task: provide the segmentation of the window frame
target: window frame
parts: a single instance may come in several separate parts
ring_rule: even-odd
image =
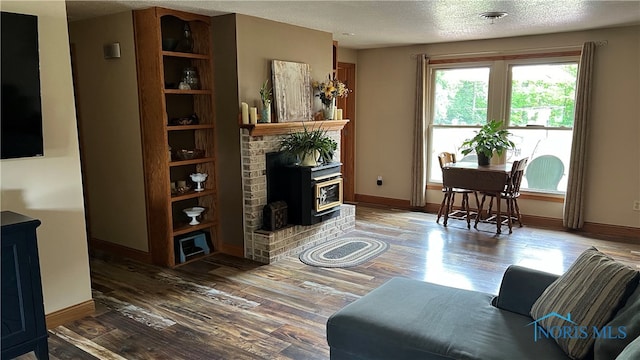
[[[427,155],[427,180],[428,185],[441,183],[433,179],[431,171],[434,167],[432,158],[434,129],[444,129],[448,128],[457,129],[479,129],[481,125],[468,125],[434,124],[435,108],[435,71],[443,69],[456,69],[489,67],[489,77],[487,107],[487,119],[504,119],[506,129],[523,130],[556,130],[573,131],[573,127],[560,127],[538,126],[531,127],[523,126],[510,126],[512,87],[512,67],[522,65],[567,64],[575,64],[580,66],[580,50],[567,50],[556,52],[544,53],[512,54],[480,57],[437,59],[428,61],[426,72],[428,87],[428,92],[425,96],[429,102],[428,124]],[[559,191],[532,189],[526,189],[522,192],[527,192],[539,195],[532,195],[538,197],[548,197],[553,201],[557,200],[558,195],[564,197],[565,191]]]

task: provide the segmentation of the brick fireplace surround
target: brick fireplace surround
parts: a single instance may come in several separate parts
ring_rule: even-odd
[[[263,223],[262,211],[267,201],[266,153],[278,151],[280,141],[285,134],[251,136],[248,129],[242,128],[241,133],[243,204],[243,214],[245,257],[263,263],[268,264],[290,255],[295,255],[313,246],[338,237],[342,234],[355,229],[355,206],[346,204],[341,205],[340,215],[315,225],[308,226],[296,225],[291,225],[275,231],[267,231],[261,230]],[[340,131],[327,131],[327,134],[340,144]],[[340,158],[339,148],[335,155],[336,160]]]

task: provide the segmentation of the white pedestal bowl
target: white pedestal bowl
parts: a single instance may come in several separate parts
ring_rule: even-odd
[[[197,225],[200,223],[197,219],[197,217],[206,209],[202,207],[190,207],[192,208],[187,208],[183,209],[183,212],[188,216],[192,218],[191,223],[190,221],[189,225]]]
[[[205,181],[208,175],[204,173],[194,173],[190,175],[191,179],[195,184],[196,182],[196,188],[194,191],[198,192],[203,191],[205,190],[203,184]]]

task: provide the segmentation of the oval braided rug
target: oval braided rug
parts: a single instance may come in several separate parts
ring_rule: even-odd
[[[347,237],[330,241],[320,244],[305,251],[299,255],[299,259],[304,263],[311,266],[341,268],[357,266],[379,255],[388,249],[388,243],[375,239],[360,237]]]

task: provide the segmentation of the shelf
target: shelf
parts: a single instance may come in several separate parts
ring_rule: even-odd
[[[174,202],[180,201],[188,199],[196,198],[208,195],[210,195],[214,194],[214,190],[212,189],[205,189],[204,191],[198,192],[194,191],[190,191],[186,193],[174,195],[171,196],[171,201]]]
[[[286,134],[303,131],[305,128],[310,129],[316,129],[320,128],[329,131],[340,131],[349,121],[348,119],[341,120],[308,121],[298,122],[270,123],[246,124],[240,124],[241,128],[249,129],[250,136],[271,135],[275,135]]]
[[[209,59],[209,55],[202,54],[188,53],[183,52],[167,51],[162,51],[162,56],[176,57],[194,59],[198,59],[207,60]]]
[[[208,257],[218,254],[220,253],[212,251],[208,254],[204,254],[199,256],[197,256],[182,263],[180,263],[176,262],[174,266],[175,268],[180,267],[188,264],[202,259]]]
[[[170,131],[192,130],[194,130],[213,129],[215,125],[211,124],[199,124],[195,125],[167,125],[167,130]]]
[[[213,157],[203,157],[205,158],[200,158],[188,160],[171,161],[168,165],[172,167],[176,166],[180,166],[205,163],[211,162],[215,162]]]
[[[190,225],[187,223],[174,227],[173,232],[173,236],[176,236],[186,234],[194,231],[201,230],[213,227],[215,224],[213,221],[209,220],[205,220],[200,223],[201,224],[195,225]]]
[[[189,95],[211,95],[213,91],[209,90],[191,90],[171,89],[164,89],[164,93],[167,94]]]

